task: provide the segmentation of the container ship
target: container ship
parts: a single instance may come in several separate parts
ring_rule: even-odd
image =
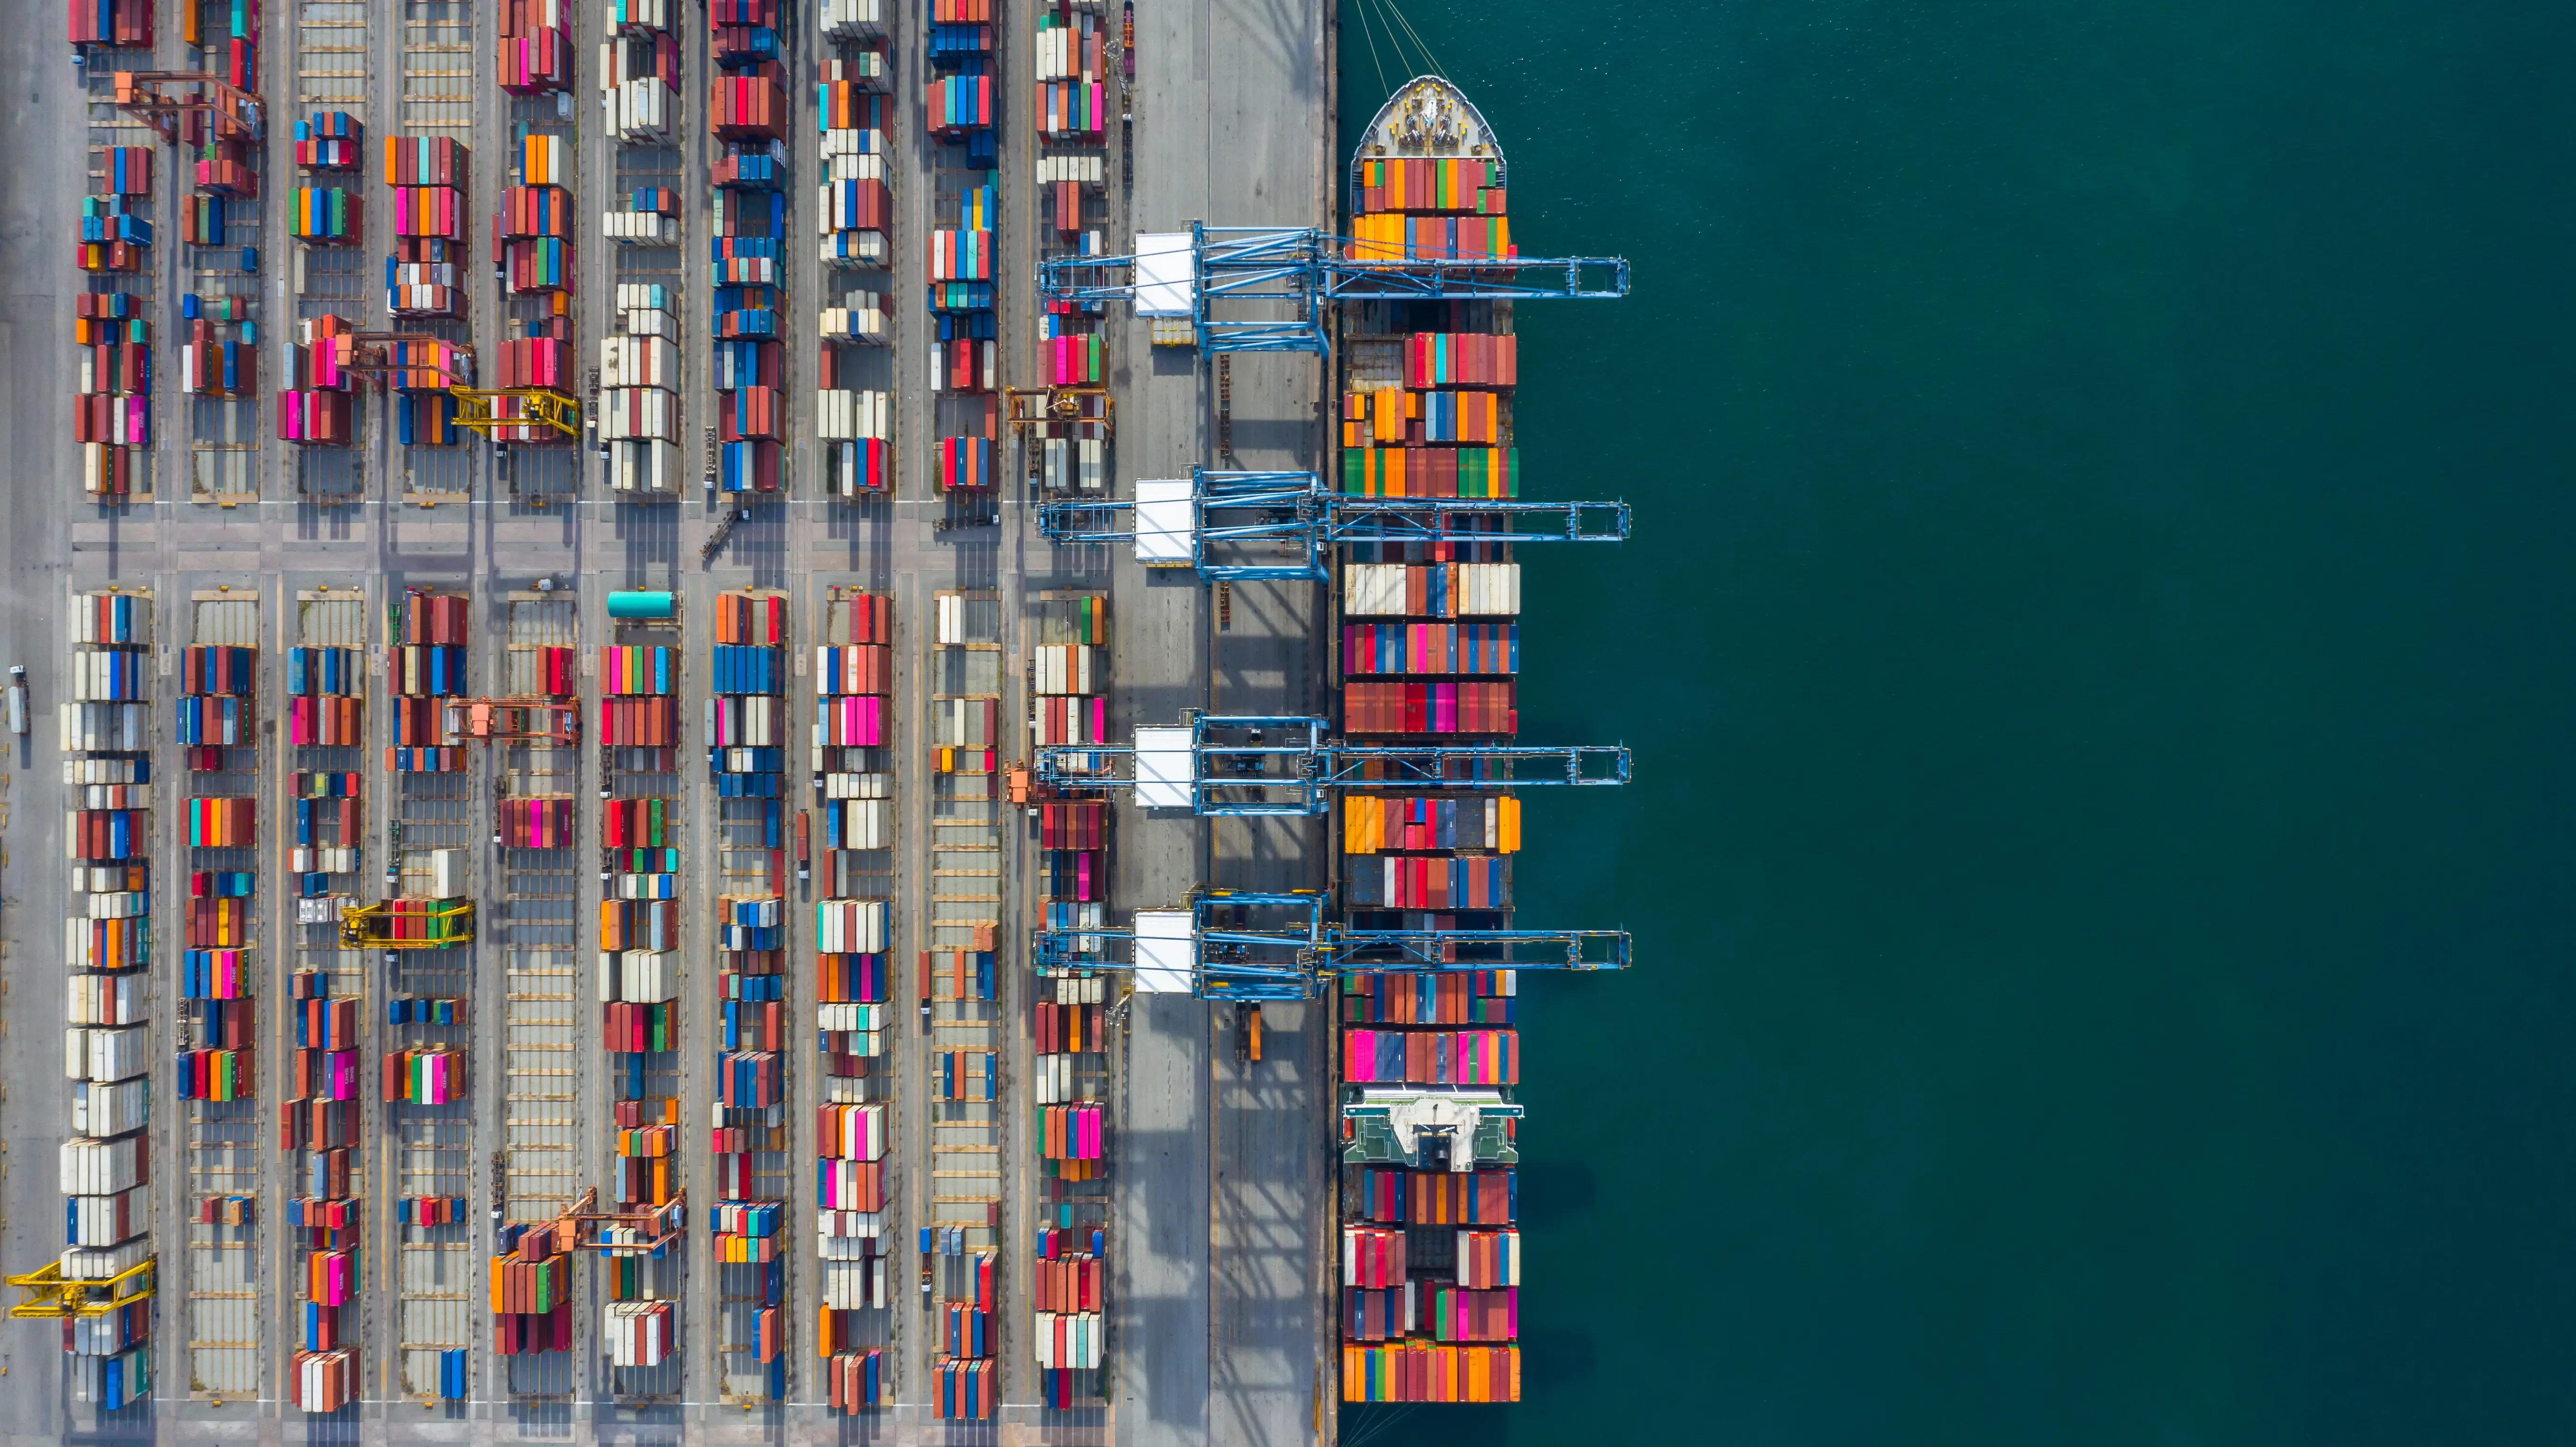
[[[1347,1402],[1507,1402],[1519,1400],[1516,977],[1508,968],[1478,970],[1451,945],[1454,973],[1345,972],[1338,980],[1342,1399]],[[1339,551],[1335,597],[1342,736],[1367,743],[1508,742],[1517,731],[1519,569],[1510,542],[1478,540],[1476,518],[1449,541],[1350,544]],[[1508,498],[1520,495],[1511,416],[1518,354],[1509,301],[1419,300],[1346,304],[1339,344],[1340,488],[1357,496]],[[1353,259],[1512,257],[1505,160],[1481,114],[1450,81],[1426,75],[1405,83],[1371,121],[1350,164],[1347,241]],[[1508,788],[1419,790],[1356,790],[1341,802],[1338,876],[1344,921],[1355,928],[1508,929],[1520,802]]]

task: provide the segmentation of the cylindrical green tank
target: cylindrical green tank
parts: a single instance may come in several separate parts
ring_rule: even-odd
[[[616,619],[664,619],[672,617],[675,611],[675,593],[667,591],[621,590],[610,592],[607,599],[609,616]]]

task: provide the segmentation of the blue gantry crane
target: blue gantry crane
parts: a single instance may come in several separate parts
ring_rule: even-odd
[[[1315,472],[1193,470],[1188,480],[1139,480],[1130,499],[1049,501],[1040,506],[1042,535],[1061,545],[1132,542],[1138,562],[1149,567],[1191,568],[1204,580],[1331,579],[1330,549],[1343,544],[1449,542],[1494,544],[1625,541],[1631,526],[1627,503],[1353,496],[1327,489]]]
[[[1314,816],[1328,812],[1332,794],[1340,789],[1442,789],[1620,785],[1629,781],[1632,761],[1627,747],[1614,745],[1550,746],[1484,743],[1393,745],[1356,744],[1333,737],[1330,721],[1312,716],[1220,715],[1188,712],[1179,727],[1141,727],[1132,746],[1071,745],[1039,747],[1035,755],[1037,781],[1059,790],[1128,788],[1143,808],[1186,808],[1201,817]]]
[[[1085,303],[1130,300],[1140,316],[1190,317],[1201,352],[1328,352],[1330,339],[1322,319],[1327,303],[1381,300],[1459,300],[1610,299],[1628,294],[1629,262],[1617,257],[1536,258],[1483,256],[1452,258],[1384,255],[1383,244],[1362,243],[1316,228],[1211,226],[1194,221],[1187,232],[1139,234],[1136,253],[1122,257],[1054,257],[1038,262],[1038,288],[1043,298]]]
[[[1532,969],[1594,971],[1625,969],[1630,961],[1631,939],[1625,930],[1362,929],[1329,919],[1327,898],[1317,893],[1263,893],[1201,888],[1178,908],[1136,911],[1131,927],[1039,929],[1032,934],[1031,960],[1043,972],[1096,970],[1133,972],[1138,992],[1188,994],[1210,999],[1281,1000],[1313,998],[1334,974],[1348,970],[1418,973]]]

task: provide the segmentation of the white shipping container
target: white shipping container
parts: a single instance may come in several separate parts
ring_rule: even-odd
[[[677,999],[680,971],[677,952],[629,950],[599,953],[598,998],[603,1003],[656,1003]]]
[[[892,801],[876,799],[827,800],[822,807],[833,812],[833,822],[838,826],[837,847],[855,850],[876,850],[890,848],[892,843]]]
[[[873,38],[884,35],[887,17],[884,0],[822,0],[820,23],[825,34],[837,38]]]
[[[153,1255],[151,1238],[147,1235],[109,1248],[75,1248],[64,1251],[59,1258],[63,1276],[76,1280],[108,1280],[142,1264]]]
[[[148,1027],[118,1028],[73,1028],[66,1031],[65,1045],[66,1077],[74,1080],[121,1081],[143,1076],[152,1063]]]
[[[144,772],[141,760],[112,758],[64,759],[62,769],[62,783],[66,786],[133,784],[143,782]]]
[[[150,1231],[151,1215],[148,1186],[140,1186],[112,1195],[67,1197],[67,1246],[95,1249],[114,1247]]]
[[[95,703],[65,702],[58,705],[58,747],[64,752],[140,752],[147,748],[147,705],[140,703]]]
[[[670,141],[676,106],[671,88],[658,76],[618,81],[602,91],[604,125],[619,139],[630,142]]]
[[[652,336],[614,335],[600,339],[599,348],[601,385],[606,388],[649,387],[675,391],[679,385],[680,361],[677,344],[669,338]]]
[[[836,1210],[822,1210],[817,1213],[819,1252],[824,1260],[853,1260],[876,1252],[877,1248],[871,1244],[881,1239],[883,1234],[883,1213]]]
[[[821,338],[828,341],[883,345],[890,339],[890,325],[879,296],[873,293],[855,292],[844,298],[846,305],[820,309],[817,328]]]
[[[670,311],[660,308],[637,307],[619,312],[618,325],[623,333],[630,336],[667,338],[676,339],[678,335],[678,322]]]
[[[868,1077],[827,1075],[822,1079],[824,1103],[862,1103],[874,1097],[869,1089],[870,1081]],[[881,1046],[873,1053],[882,1054]]]
[[[679,244],[684,236],[679,218],[654,212],[610,209],[602,213],[602,234],[606,239],[627,244],[664,246]]]
[[[128,1025],[144,1021],[147,1001],[147,980],[141,973],[129,974],[82,974],[70,976],[67,982],[67,1023],[78,1025]]]
[[[603,390],[599,409],[604,440],[646,439],[667,442],[677,441],[678,411],[676,394],[658,387],[624,387]]]
[[[1038,645],[1035,650],[1034,660],[1035,690],[1041,694],[1066,695],[1089,695],[1097,692],[1094,677],[1094,648],[1089,645]]]
[[[141,1137],[131,1136],[111,1140],[75,1139],[62,1142],[58,1154],[62,1194],[72,1196],[105,1196],[125,1191],[145,1182],[146,1149]]]
[[[851,1259],[827,1259],[823,1267],[825,1307],[836,1310],[879,1309],[886,1307],[886,1261],[882,1255]]]
[[[881,900],[825,899],[816,903],[816,950],[820,953],[884,953],[888,948],[889,903]],[[876,801],[850,801],[863,807]]]
[[[826,179],[888,179],[888,173],[881,170],[873,172],[849,171],[845,173],[831,164],[845,157],[874,156],[881,157],[891,154],[886,135],[882,130],[834,128],[822,131],[820,141],[820,155],[827,161]]]
[[[884,773],[832,773],[824,775],[824,797],[829,800],[850,799],[887,799],[891,797],[891,775]]]
[[[92,893],[84,896],[86,903],[85,918],[94,920],[142,918],[150,913],[150,896],[144,892],[115,892],[111,893]]]
[[[466,850],[459,848],[442,848],[423,851],[422,864],[428,876],[429,897],[437,899],[460,899],[468,893],[467,882],[470,876],[470,861]]]
[[[142,1128],[148,1122],[148,1075],[113,1082],[82,1080],[73,1084],[72,1131],[76,1136],[106,1138]]]
[[[1106,1001],[1106,978],[1098,976],[1080,978],[1067,976],[1054,979],[1052,999],[1058,1004],[1098,1004]]]
[[[646,1367],[661,1364],[676,1348],[673,1303],[666,1301],[611,1301],[603,1318],[603,1336],[610,1366]]]
[[[357,847],[337,846],[291,846],[290,851],[290,870],[299,873],[327,872],[332,873],[352,872],[359,868],[359,851]],[[336,912],[312,916],[313,920],[336,918]],[[328,906],[328,900],[309,901]]]
[[[891,408],[890,394],[878,391],[833,390],[817,392],[816,436],[827,440],[890,439]]]
[[[1100,1365],[1101,1319],[1098,1313],[1059,1313],[1037,1312],[1033,1335],[1037,1364],[1043,1368],[1076,1369],[1094,1368]]]
[[[881,1030],[887,1026],[889,1005],[882,1003],[823,1002],[816,1005],[819,1030],[837,1032],[872,1032]]]
[[[680,475],[680,465],[676,443],[664,440],[632,439],[611,442],[611,485],[615,490],[667,494],[678,490]]]

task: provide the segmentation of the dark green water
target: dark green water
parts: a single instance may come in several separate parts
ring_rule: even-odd
[[[2576,1441],[2576,1052],[2570,1052],[2576,640],[2571,362],[2576,13],[2561,5],[1742,2],[1413,11],[1410,17],[1505,138],[1524,251],[1622,251],[1637,265],[1631,300],[1524,308],[1519,438],[1534,494],[1629,497],[1641,532],[1623,551],[1537,561],[1525,630],[1524,737],[1632,743],[1637,786],[1533,801],[1523,920],[1635,929],[1638,969],[1528,989],[1523,1405],[1350,1412],[1344,1438],[1423,1443],[2523,1443]],[[1341,84],[1353,128],[1386,92],[1346,6]]]

